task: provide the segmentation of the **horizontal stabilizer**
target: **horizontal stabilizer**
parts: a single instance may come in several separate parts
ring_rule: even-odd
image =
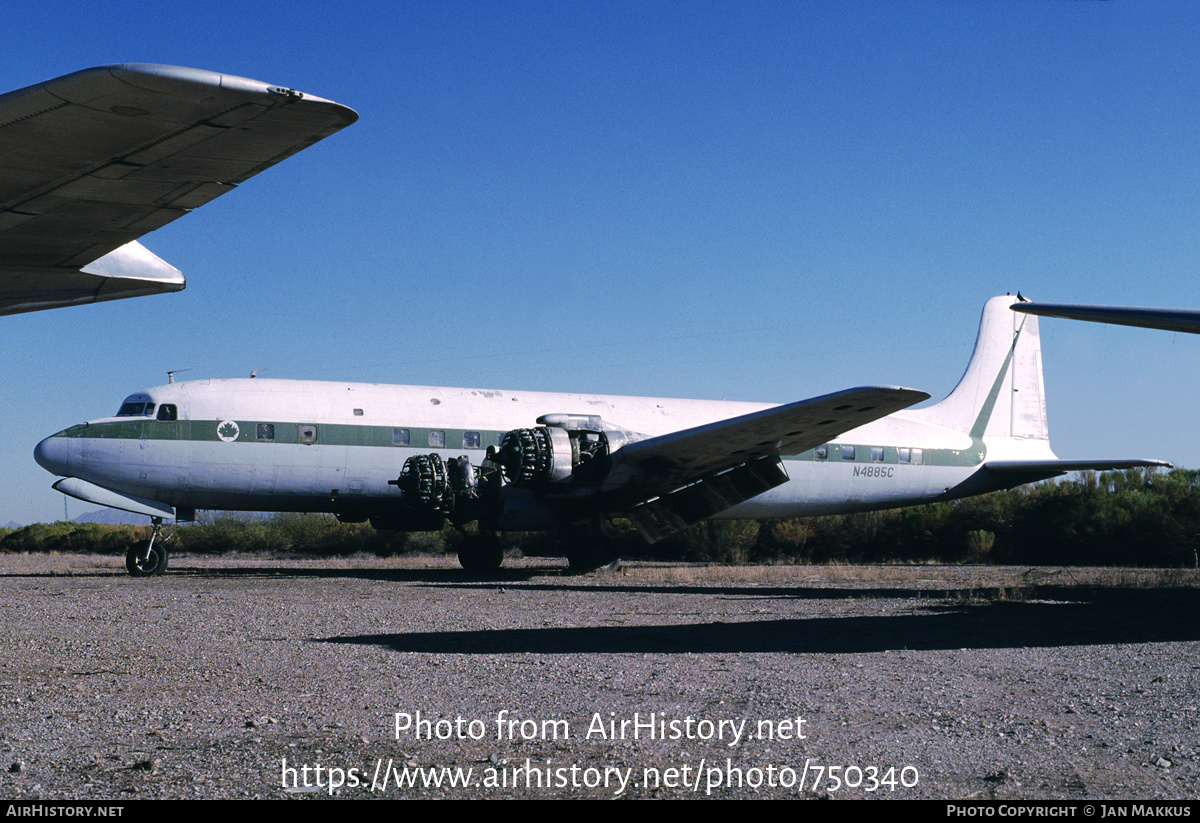
[[[1171,469],[1174,465],[1165,461],[1149,459],[1132,459],[1128,460],[1059,460],[1037,461],[988,461],[985,465],[987,471],[1016,474],[1042,474],[1053,476],[1079,471],[1105,471],[1152,467]]]
[[[1026,302],[1013,304],[1012,308],[1015,312],[1060,318],[1200,334],[1200,311],[1175,309],[1105,306]]]
[[[175,511],[173,507],[147,498],[118,493],[78,478],[65,478],[55,483],[52,488],[69,496],[88,502],[151,517],[175,519]]]

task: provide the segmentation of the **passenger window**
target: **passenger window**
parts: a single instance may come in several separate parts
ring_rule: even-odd
[[[815,455],[817,459],[822,460],[827,459],[828,455],[828,445],[820,445],[815,450]]]
[[[911,450],[908,448],[898,448],[898,462],[907,463],[911,462]]]
[[[481,436],[479,432],[468,431],[463,434],[463,448],[472,449],[479,449],[481,442]]]
[[[871,458],[872,462],[883,462],[884,458],[884,451],[883,447],[871,447]]]
[[[317,444],[317,428],[313,425],[299,425],[298,439],[301,444]]]
[[[436,448],[441,448],[445,447],[445,432],[441,430],[430,430],[428,437],[428,446]]]
[[[851,445],[843,445],[841,448],[841,455],[843,460],[855,460],[855,447]]]
[[[912,451],[912,460],[913,464],[923,464],[923,450],[914,448]]]
[[[260,423],[257,427],[257,440],[261,442],[273,442],[275,437],[274,424]]]
[[[410,443],[410,431],[405,428],[395,428],[393,431],[393,445],[400,446],[408,446]]]
[[[157,420],[162,421],[177,421],[177,406],[173,404],[163,404],[158,408]]]

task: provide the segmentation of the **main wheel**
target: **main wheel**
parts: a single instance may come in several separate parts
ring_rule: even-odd
[[[466,536],[458,548],[458,559],[464,570],[475,572],[484,572],[495,571],[502,566],[504,550],[499,541],[485,536]]]
[[[569,569],[572,573],[581,574],[587,573],[609,565],[618,559],[615,551],[598,539],[582,539],[569,549],[567,555]]]
[[[136,577],[142,577],[162,574],[166,570],[168,559],[167,551],[162,541],[155,541],[152,546],[150,540],[143,540],[132,545],[127,552],[126,559],[127,570],[130,575]],[[147,556],[147,548],[149,548],[149,552]]]

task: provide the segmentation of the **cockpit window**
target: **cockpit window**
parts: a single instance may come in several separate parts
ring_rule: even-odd
[[[158,408],[157,420],[162,421],[176,421],[178,416],[176,404],[163,404]]]
[[[157,404],[151,401],[136,399],[136,394],[122,403],[116,415],[120,417],[145,416],[150,417],[154,416]],[[175,405],[164,405],[159,411],[157,420],[176,420]],[[169,410],[170,417],[164,417],[164,410]]]

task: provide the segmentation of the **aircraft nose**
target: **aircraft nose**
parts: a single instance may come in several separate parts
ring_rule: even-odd
[[[75,439],[54,435],[43,440],[35,447],[34,456],[36,462],[49,472],[58,475],[67,476],[71,474],[72,454]]]

